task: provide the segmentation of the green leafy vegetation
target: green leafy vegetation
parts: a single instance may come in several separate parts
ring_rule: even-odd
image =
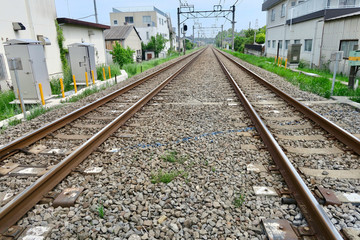
[[[9,90],[9,91],[0,92],[0,120],[3,120],[11,117],[17,114],[20,114],[21,112],[21,108],[16,104],[10,104],[11,101],[15,100],[15,96],[14,92]]]
[[[126,49],[121,46],[117,41],[116,43],[113,47],[113,49],[110,53],[113,57],[113,61],[121,67],[125,64],[132,63],[133,63],[133,55],[135,51],[131,50],[128,46]]]
[[[165,155],[161,156],[161,159],[167,162],[176,163],[180,163],[182,164],[186,162],[187,158],[184,156],[179,156],[177,152],[175,151],[169,151],[171,152],[167,152]]]
[[[166,183],[166,184],[170,182],[181,174],[181,172],[180,171],[176,171],[164,172],[160,169],[157,174],[152,174],[151,178],[151,182],[155,184],[156,183],[161,183],[159,182]]]
[[[98,213],[99,217],[103,219],[105,215],[104,206],[102,205],[100,205],[98,209]]]
[[[149,42],[146,45],[142,43],[142,49],[143,53],[147,50],[154,51],[156,59],[157,58],[159,57],[159,53],[165,48],[165,45],[168,40],[164,38],[161,34],[156,34],[156,36],[151,36],[151,38]]]
[[[30,114],[26,116],[26,119],[29,120],[33,119],[47,112],[52,110],[52,108],[46,108],[41,106],[37,106],[39,107],[36,107],[30,110]]]
[[[115,63],[110,65],[109,66],[105,66],[104,64],[97,67],[96,66],[97,75],[97,79],[102,81],[104,80],[103,73],[103,67],[105,71],[105,73],[106,80],[107,79],[109,79],[109,72],[108,67],[110,66],[111,76],[112,78],[116,76],[120,76],[121,74],[121,68],[119,64]],[[93,83],[88,83],[91,84]]]
[[[64,37],[62,28],[61,28],[56,20],[55,21],[56,28],[57,34],[57,42],[59,47],[60,53],[60,58],[62,66],[63,73],[63,77],[64,91],[68,91],[74,89],[73,85],[71,85],[72,81],[71,69],[68,63],[67,58],[68,50],[64,46],[65,37]],[[61,93],[61,89],[59,79],[51,79],[50,83],[52,94],[59,94]]]
[[[97,87],[88,88],[84,90],[84,91],[77,95],[73,96],[65,101],[66,102],[76,102],[90,95],[98,92],[107,88],[109,85],[99,88]]]
[[[233,203],[236,208],[238,208],[242,206],[245,200],[245,195],[240,193],[237,193],[239,194],[235,194],[237,195],[234,199]]]
[[[19,124],[23,122],[22,121],[21,119],[14,119],[8,122],[9,127],[10,126],[14,126]]]
[[[242,30],[239,32],[234,32],[234,50],[240,52],[244,52],[245,43],[246,44],[253,44],[254,42],[255,32],[256,34],[255,42],[259,44],[263,44],[265,42],[266,26],[263,27],[258,29],[252,29]],[[221,46],[221,39],[225,40],[226,39],[231,39],[232,37],[232,30],[230,27],[230,29],[219,32],[215,38],[217,48]]]
[[[250,55],[245,54],[238,52],[225,51],[245,61],[274,73],[284,78],[288,81],[294,85],[299,87],[301,90],[311,92],[326,98],[329,98],[331,93],[331,81],[326,77],[314,77],[301,74],[292,71],[278,66],[274,64],[274,58],[261,57]],[[360,89],[352,90],[348,89],[348,87],[338,82],[335,82],[334,92],[333,96],[343,96],[360,97]]]

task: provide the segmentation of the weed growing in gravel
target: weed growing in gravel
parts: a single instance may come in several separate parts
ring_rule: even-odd
[[[104,217],[104,213],[105,215],[104,210],[104,208],[102,204],[98,209],[98,211],[99,217],[103,219]]]
[[[30,115],[27,115],[26,119],[29,120],[33,119],[47,112],[52,110],[52,108],[46,108],[39,106],[41,107],[37,107],[30,110]]]
[[[238,208],[241,207],[245,200],[245,195],[240,193],[236,194],[239,196],[234,198],[234,203],[233,201],[234,206]]]
[[[216,171],[215,167],[212,167],[211,171],[212,169],[212,172],[214,172]]]
[[[206,159],[204,163],[206,167],[207,165],[208,167],[208,163],[209,164],[207,160]]]
[[[178,156],[178,153],[175,151],[171,151],[165,154],[166,155],[161,156],[161,159],[167,162],[176,163],[176,162],[179,163],[183,164],[188,159],[184,156]]]
[[[166,183],[166,184],[170,182],[182,173],[180,171],[176,171],[164,172],[161,170],[159,170],[157,174],[152,174],[151,178],[151,182],[155,184],[155,183],[159,183],[161,182]]]
[[[14,119],[8,122],[9,127],[10,126],[14,126],[19,124],[23,121],[20,119]]]

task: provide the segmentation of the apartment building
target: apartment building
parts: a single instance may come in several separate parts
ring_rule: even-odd
[[[152,36],[156,36],[157,34],[161,34],[164,38],[168,40],[166,44],[165,49],[159,55],[159,57],[165,57],[167,50],[173,45],[174,47],[174,34],[171,23],[171,20],[169,16],[157,8],[153,6],[147,7],[139,7],[117,8],[113,8],[113,12],[110,13],[110,18],[111,26],[134,25],[136,28],[143,42],[146,44],[148,43]]]
[[[262,10],[267,12],[266,53],[267,56],[276,56],[279,44],[279,55],[287,57],[288,44],[298,43],[302,44],[301,51],[301,59],[309,63],[311,66],[320,67],[327,65],[332,69],[331,54],[336,51],[344,51],[344,55],[340,65],[340,71],[347,74],[349,70],[348,65],[348,60],[349,52],[358,47],[360,36],[360,0],[265,0],[262,6]]]

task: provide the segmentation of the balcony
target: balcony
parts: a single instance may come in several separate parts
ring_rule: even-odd
[[[309,1],[304,1],[291,8],[289,13],[288,16],[287,20],[294,18],[300,17],[311,13],[327,9],[333,9],[354,8],[359,8],[360,6],[360,1],[358,0],[326,0],[307,0]]]

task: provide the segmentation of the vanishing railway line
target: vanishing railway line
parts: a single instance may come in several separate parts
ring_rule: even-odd
[[[344,169],[353,168],[358,160],[359,140],[330,123],[324,128],[341,141],[330,139],[323,129],[313,127],[312,116],[305,117],[246,75],[237,65],[217,52],[219,64],[210,48],[201,53],[196,53],[175,67],[128,91],[122,90],[104,100],[108,104],[101,106],[102,98],[89,110],[85,108],[78,110],[89,114],[79,118],[71,114],[55,124],[51,132],[34,134],[37,142],[23,138],[1,148],[0,155],[9,168],[1,179],[13,194],[21,192],[26,184],[31,185],[0,209],[0,229],[4,232],[26,214],[17,224],[21,226],[47,224],[51,226],[48,234],[50,238],[68,238],[76,234],[80,238],[100,236],[107,238],[116,236],[127,238],[136,235],[151,238],[167,238],[176,237],[191,238],[208,237],[253,238],[266,236],[259,226],[263,222],[268,235],[272,224],[281,228],[286,236],[296,236],[294,232],[272,219],[286,219],[300,230],[300,235],[314,235],[319,239],[341,239],[340,234],[311,192],[317,184],[324,185],[320,179],[308,178],[302,180],[294,167],[310,167],[316,164],[320,167],[331,166],[333,157],[337,162],[346,159]],[[69,187],[81,187],[85,188],[72,208],[55,208],[52,203],[33,207],[48,191],[60,192]],[[19,172],[21,165],[35,165],[46,173],[41,177],[34,176],[24,180]],[[266,169],[250,170],[255,166],[273,166],[272,157],[277,166],[269,169],[280,171],[284,178]],[[292,204],[285,203],[267,187],[273,186],[280,190],[280,195]],[[96,174],[87,176],[85,169],[98,167],[104,170]],[[99,205],[104,206],[106,215],[98,220],[97,215]],[[256,120],[256,110],[280,144],[277,143],[261,120]],[[231,86],[220,68],[235,78]],[[162,183],[161,176],[174,177],[169,184]],[[245,112],[255,113],[250,120]],[[265,189],[261,195],[257,193],[257,189]],[[332,156],[328,159],[321,161],[324,156]],[[316,161],[311,159],[317,152]],[[73,216],[77,216],[77,221],[72,221]],[[42,211],[40,218],[35,215]],[[334,129],[340,130],[339,136]],[[321,147],[326,150],[319,153]],[[307,165],[304,161],[313,161]]]

